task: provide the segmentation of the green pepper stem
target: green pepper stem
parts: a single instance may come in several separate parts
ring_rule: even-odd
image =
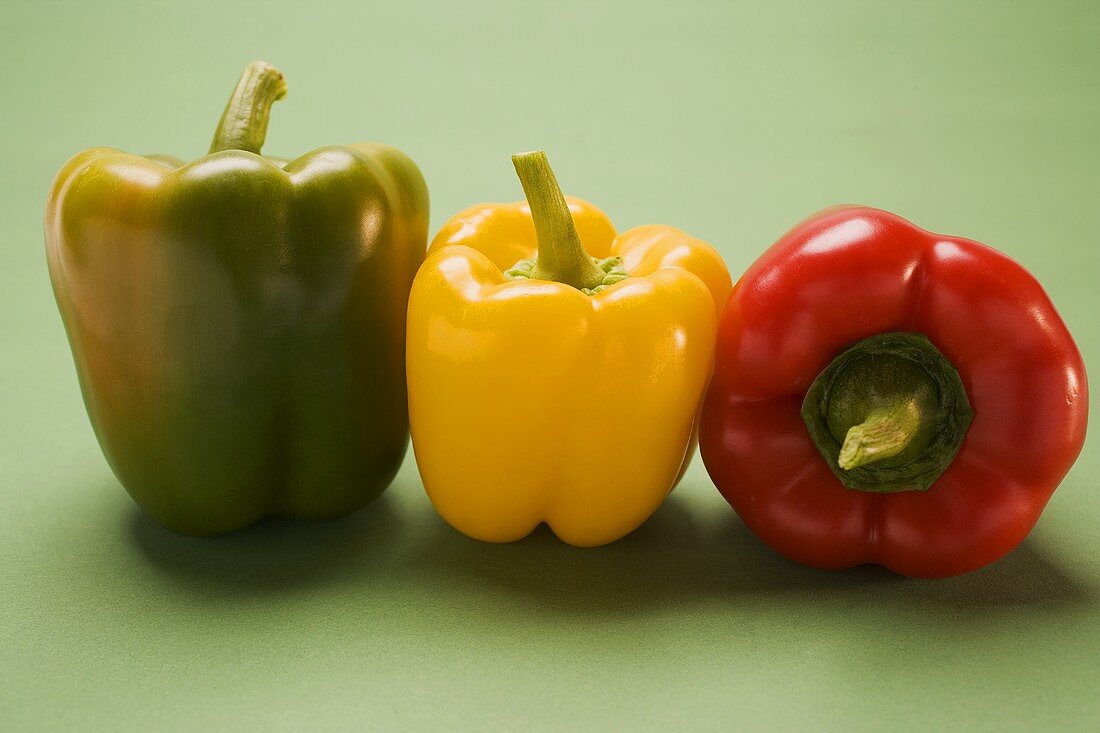
[[[847,470],[867,465],[879,460],[899,455],[907,448],[922,426],[922,412],[916,399],[908,399],[870,413],[865,421],[850,428],[840,449],[838,461],[840,468]]]
[[[283,75],[269,63],[255,60],[245,68],[227,104],[215,133],[209,153],[230,150],[240,150],[259,154],[265,140],[271,105],[286,94],[287,86]]]
[[[579,289],[594,289],[603,282],[607,273],[601,270],[583,248],[567,204],[543,150],[512,155],[512,160],[530,207],[537,237],[538,248],[537,261],[530,275],[532,279],[550,280],[566,284]]]

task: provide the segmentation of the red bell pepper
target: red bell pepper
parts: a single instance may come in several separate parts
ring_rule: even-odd
[[[837,569],[873,562],[907,576],[942,578],[988,565],[1018,545],[1031,530],[1053,492],[1080,452],[1086,432],[1088,394],[1085,370],[1076,345],[1039,283],[1016,262],[991,248],[969,240],[932,234],[888,212],[862,207],[842,207],[824,211],[792,229],[755,262],[735,286],[720,321],[715,372],[701,415],[701,452],[711,478],[751,530],[778,552],[810,566]]]

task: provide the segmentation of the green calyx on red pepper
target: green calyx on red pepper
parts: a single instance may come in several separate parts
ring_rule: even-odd
[[[816,378],[804,397],[801,415],[819,452],[846,488],[876,492],[928,490],[956,456],[974,415],[957,371],[923,334],[885,333],[866,338],[838,355]]]
[[[184,534],[210,535],[231,531],[270,515],[314,519],[344,515],[377,497],[395,476],[409,442],[404,359],[406,306],[411,283],[426,249],[428,193],[417,166],[397,149],[374,143],[324,147],[289,162],[261,156],[271,104],[287,92],[282,74],[263,61],[247,66],[226,107],[208,155],[188,164],[166,156],[142,157],[100,147],[84,151],[65,164],[53,184],[46,210],[46,247],[52,284],[70,342],[88,413],[106,458],[127,491],[157,522]]]

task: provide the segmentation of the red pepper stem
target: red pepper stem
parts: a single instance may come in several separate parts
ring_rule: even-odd
[[[876,410],[870,413],[865,421],[850,428],[839,451],[838,464],[845,471],[899,455],[908,447],[922,426],[922,412],[916,399],[901,400],[894,405]]]
[[[958,371],[927,337],[918,333],[888,332],[867,337],[838,354],[811,384],[802,403],[801,416],[819,453],[845,488],[872,492],[927,491],[949,466],[960,448],[974,414]]]
[[[266,62],[254,61],[245,68],[227,104],[215,133],[209,153],[230,150],[239,150],[259,154],[265,141],[271,105],[286,95],[287,85],[282,73]]]
[[[570,211],[546,156],[543,150],[512,155],[512,160],[530,207],[537,237],[538,249],[537,261],[529,276],[533,279],[557,281],[579,289],[593,289],[603,283],[607,273],[599,268],[583,248]]]

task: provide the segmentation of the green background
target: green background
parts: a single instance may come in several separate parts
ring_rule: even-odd
[[[88,424],[44,265],[41,216],[50,179],[69,155],[93,144],[195,157],[203,153],[240,68],[257,57],[285,71],[291,91],[274,109],[267,152],[294,155],[325,144],[374,138],[401,147],[420,164],[433,194],[433,232],[449,214],[474,202],[519,198],[509,153],[545,147],[566,190],[599,203],[622,228],[655,221],[679,226],[718,245],[735,275],[791,224],[831,203],[862,202],[894,210],[926,227],[986,241],[1016,257],[1044,282],[1091,364],[1100,362],[1099,316],[1100,6],[1095,3],[517,3],[53,3],[0,1],[0,324],[0,729],[92,730],[505,728],[843,730],[1095,729],[1100,720],[1100,455],[1095,434],[1024,546],[995,565],[965,577],[933,582],[901,579],[874,567],[831,573],[800,568],[760,546],[717,494],[698,460],[675,495],[638,532],[604,549],[572,550],[544,532],[508,547],[479,544],[452,531],[431,511],[410,457],[384,500],[345,520],[317,526],[273,521],[216,541],[174,537],[140,515],[109,471]]]

